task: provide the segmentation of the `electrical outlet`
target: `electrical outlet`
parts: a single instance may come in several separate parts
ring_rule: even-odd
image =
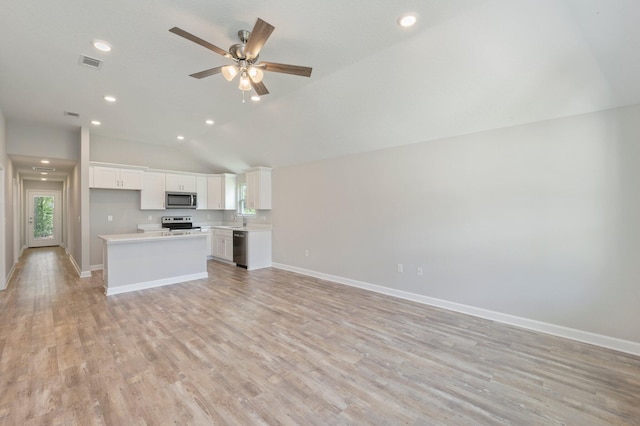
[[[109,222],[113,221],[113,217],[112,215],[108,215],[107,219]]]
[[[152,221],[152,217],[150,214],[148,217],[149,222],[150,221]]]
[[[398,265],[397,263],[397,272],[399,273],[403,273],[403,264],[399,263]]]
[[[309,250],[307,249],[305,249],[305,257],[308,257],[309,255]]]
[[[417,267],[417,268],[416,272],[418,276],[422,276],[423,274],[423,268],[421,267]]]

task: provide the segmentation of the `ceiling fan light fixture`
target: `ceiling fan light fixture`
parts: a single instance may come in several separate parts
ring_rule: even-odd
[[[250,79],[247,72],[243,70],[243,72],[240,79],[239,85],[239,89],[243,91],[247,91],[252,89]]]
[[[237,74],[238,74],[238,70],[236,66],[226,66],[222,67],[221,72],[224,78],[228,81],[232,81]]]
[[[250,66],[248,70],[249,75],[251,78],[255,83],[259,83],[263,80],[264,74],[264,73],[261,69],[254,66]]]

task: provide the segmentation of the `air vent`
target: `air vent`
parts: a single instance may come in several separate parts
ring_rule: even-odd
[[[64,115],[73,117],[78,118],[80,117],[80,114],[78,113],[66,111],[64,111]]]
[[[55,168],[47,167],[41,167],[35,166],[31,168],[37,172],[52,172],[56,170]]]
[[[95,69],[100,69],[101,65],[102,65],[102,61],[98,59],[83,55],[81,55],[80,58],[79,63],[82,65]]]

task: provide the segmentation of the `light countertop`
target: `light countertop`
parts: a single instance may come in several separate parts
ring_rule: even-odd
[[[203,231],[208,231],[211,229],[238,230],[251,232],[268,231],[272,231],[272,224],[248,224],[246,228],[244,228],[240,225],[236,224],[228,225],[222,224],[200,223],[194,223],[194,226],[200,226]],[[137,225],[137,231],[148,232],[162,232],[167,230],[167,228],[162,228],[161,224],[141,224]],[[194,230],[193,232],[198,232],[200,231]]]
[[[99,235],[98,238],[102,239],[108,244],[130,243],[139,242],[147,242],[176,239],[195,238],[205,238],[207,234],[200,231],[191,231],[187,230],[170,232],[161,230],[156,231],[125,234]]]

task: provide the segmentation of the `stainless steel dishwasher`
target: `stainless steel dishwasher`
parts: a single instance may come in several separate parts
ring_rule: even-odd
[[[233,230],[233,260],[237,266],[247,269],[247,260],[248,244],[247,231],[241,231]]]

